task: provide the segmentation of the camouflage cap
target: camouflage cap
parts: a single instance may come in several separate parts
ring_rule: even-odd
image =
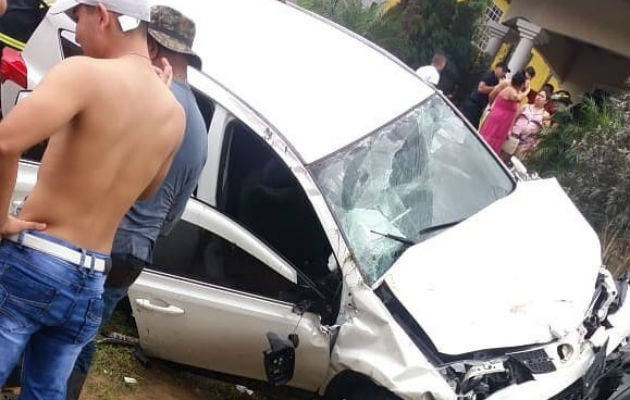
[[[180,12],[172,8],[165,6],[155,6],[151,8],[151,17],[148,32],[151,37],[162,46],[174,52],[188,56],[190,65],[197,69],[201,69],[202,62],[199,56],[192,51],[192,45],[194,41],[196,32],[195,23]]]

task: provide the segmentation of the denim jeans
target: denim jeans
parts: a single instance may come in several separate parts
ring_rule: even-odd
[[[112,269],[105,285],[104,291],[102,295],[103,302],[102,317],[102,324],[106,323],[111,317],[117,305],[127,294],[129,287],[134,282],[147,263],[131,255],[124,255],[114,254],[112,257]],[[90,367],[96,348],[94,340],[90,340],[82,349],[77,359],[71,376],[68,382],[68,387],[66,400],[77,400],[79,397]]]
[[[106,276],[102,273],[91,270],[3,239],[0,245],[0,387],[5,382],[22,353],[24,353],[21,400],[64,400],[67,380],[83,346],[94,338],[100,325],[103,305],[101,297]],[[62,240],[40,233],[29,233],[80,251],[77,247]],[[89,255],[106,260],[110,257],[103,253],[84,251]]]

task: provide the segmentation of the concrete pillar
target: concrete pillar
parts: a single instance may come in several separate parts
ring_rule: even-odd
[[[486,28],[488,31],[489,39],[485,48],[483,52],[491,58],[492,58],[496,55],[505,36],[509,31],[509,27],[502,24],[493,20],[488,20],[486,24]]]
[[[526,64],[530,58],[531,52],[534,46],[534,42],[539,34],[542,32],[542,28],[539,26],[522,19],[518,19],[516,23],[516,27],[518,30],[520,39],[508,63],[508,67],[513,73],[526,67]]]

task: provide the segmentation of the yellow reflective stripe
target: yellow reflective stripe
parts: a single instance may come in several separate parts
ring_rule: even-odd
[[[6,35],[2,33],[0,33],[0,42],[4,43],[21,51],[25,49],[25,43],[22,42],[16,39]]]

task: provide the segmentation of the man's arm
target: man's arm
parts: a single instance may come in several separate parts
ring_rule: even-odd
[[[197,179],[188,183],[184,189],[175,197],[173,207],[168,214],[165,219],[160,233],[161,236],[166,236],[169,234],[180,219],[184,212],[187,203],[192,194],[197,183]]]
[[[505,80],[496,85],[492,90],[489,95],[489,104],[493,104],[496,99],[496,98],[501,91],[509,85],[509,81]]]
[[[481,78],[477,88],[478,92],[484,94],[488,94],[497,86],[492,86],[487,83],[495,80],[494,72],[490,71],[487,71]]]
[[[0,0],[0,15],[2,15],[6,12],[7,8],[7,0]]]
[[[86,87],[91,86],[86,84],[89,73],[84,59],[76,60],[68,59],[52,69],[37,88],[27,97],[18,103],[0,124],[0,234],[13,234],[25,229],[33,228],[32,224],[12,218],[7,217],[11,196],[14,189],[17,174],[19,158],[25,150],[56,133],[70,122],[81,110],[85,101]]]
[[[495,87],[496,86],[491,86],[487,85],[485,81],[480,81],[478,85],[477,91],[483,94],[487,94],[491,92]]]

